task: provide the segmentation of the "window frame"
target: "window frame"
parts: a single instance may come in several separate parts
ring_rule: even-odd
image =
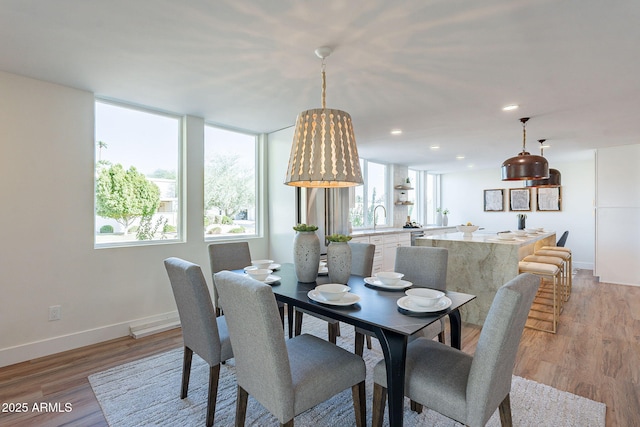
[[[93,163],[94,173],[93,208],[94,249],[103,249],[123,247],[130,247],[184,243],[186,239],[186,217],[185,198],[186,192],[184,187],[186,168],[184,164],[185,136],[186,119],[184,115],[164,110],[106,97],[94,96],[94,159]],[[97,172],[98,158],[98,138],[96,134],[96,106],[99,103],[144,113],[176,119],[178,124],[176,155],[176,173],[175,188],[177,203],[176,211],[177,217],[176,234],[175,238],[164,238],[149,240],[133,240],[106,242],[98,242],[96,237],[100,234],[97,225],[97,205],[96,188],[98,176]]]
[[[427,171],[423,171],[423,176],[424,188],[422,192],[424,199],[424,215],[425,223],[429,225],[436,225],[436,218],[437,208],[441,207],[442,202],[441,185],[441,174],[430,173]],[[432,199],[430,204],[429,202],[429,192],[431,191]],[[431,183],[429,186],[429,177],[431,177]]]
[[[383,180],[384,184],[384,206],[386,210],[385,221],[384,223],[375,225],[375,228],[382,227],[390,227],[393,215],[393,206],[391,202],[392,192],[393,187],[390,182],[391,170],[390,172],[391,166],[390,164],[366,160],[367,159],[360,158],[361,171],[363,176],[363,183],[362,187],[363,197],[363,226],[354,226],[353,229],[360,230],[374,228],[374,224],[369,222],[366,213],[369,207],[368,194],[369,164],[382,165],[385,169]],[[350,204],[355,207],[355,186],[352,197],[353,203]]]
[[[254,137],[254,165],[255,163],[254,178],[255,208],[255,225],[253,234],[234,234],[230,233],[217,235],[206,233],[206,226],[202,223],[204,241],[208,243],[226,241],[247,240],[263,238],[265,229],[264,218],[263,194],[266,178],[263,174],[264,169],[263,164],[265,156],[264,149],[264,134],[258,133],[205,121],[203,131],[203,175],[202,216],[204,221],[205,211],[204,212],[205,201],[205,185],[206,157],[205,157],[207,141],[206,134],[206,128],[211,127],[225,131]]]

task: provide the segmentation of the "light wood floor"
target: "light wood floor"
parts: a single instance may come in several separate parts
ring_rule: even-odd
[[[514,374],[607,404],[606,426],[640,426],[640,287],[601,284],[586,270],[582,270],[575,276],[572,295],[560,317],[560,323],[557,335],[525,329],[521,343]],[[170,331],[136,340],[128,337],[22,363],[0,369],[0,426],[106,426],[106,422],[87,379],[88,375],[120,364],[181,346],[180,329]],[[466,324],[463,329],[463,350],[472,353],[477,342],[480,329]],[[4,404],[27,403],[27,413],[3,413]],[[54,412],[33,412],[33,404],[53,403]],[[66,403],[71,403],[71,412],[64,412]]]

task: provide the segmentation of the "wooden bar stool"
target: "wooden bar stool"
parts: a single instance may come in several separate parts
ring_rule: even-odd
[[[566,252],[571,253],[571,249],[567,248],[569,247],[553,246],[543,246],[538,249],[539,250],[557,250]]]
[[[566,296],[568,301],[569,295],[570,297],[571,288],[570,286],[572,282],[572,252],[570,248],[562,246],[544,246],[537,249],[540,250],[547,250],[560,251],[565,252],[570,254],[570,257],[569,264],[571,268],[566,271],[565,274],[567,274],[571,281],[567,283],[569,284],[568,293]]]
[[[564,259],[564,272],[567,285],[567,291],[564,296],[565,301],[569,301],[568,300],[571,294],[572,288],[572,254],[570,249],[562,247],[549,246],[545,246],[535,251],[533,255],[557,257]]]
[[[565,263],[563,259],[559,257],[555,257],[538,255],[529,255],[524,258],[520,261],[530,262],[534,262],[554,265],[562,270],[561,274],[560,293],[562,297],[560,299],[560,313],[563,309],[564,302],[568,300],[567,291],[568,293],[568,284],[565,269]]]
[[[541,277],[541,285],[528,315],[528,319],[533,320],[535,324],[525,324],[526,327],[547,332],[556,333],[560,313],[559,309],[560,303],[558,295],[558,285],[561,278],[561,269],[555,265],[536,262],[519,261],[519,272],[534,274]],[[544,280],[545,278],[552,279],[552,290],[548,292],[552,293],[552,303],[548,303],[544,290],[541,294],[540,290],[549,286]],[[538,321],[551,322],[551,328],[547,329],[537,326]],[[539,308],[540,305],[544,306],[551,307],[551,311]],[[548,314],[552,314],[550,320]]]

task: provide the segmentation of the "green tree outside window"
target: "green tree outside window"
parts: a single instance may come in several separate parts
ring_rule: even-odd
[[[100,169],[96,185],[96,214],[101,217],[113,219],[124,227],[124,234],[128,232],[129,227],[139,218],[150,218],[158,209],[160,202],[160,191],[157,185],[151,182],[133,166],[125,171],[121,164],[117,164]]]
[[[253,170],[243,167],[240,163],[237,155],[218,155],[207,164],[205,174],[205,209],[217,208],[221,210],[224,216],[231,218],[241,210],[249,207],[255,205],[254,174]]]

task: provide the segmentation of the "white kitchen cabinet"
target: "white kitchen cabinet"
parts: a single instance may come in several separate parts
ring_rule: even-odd
[[[375,245],[374,259],[372,271],[372,274],[382,271],[393,271],[395,266],[396,248],[400,246],[411,246],[411,234],[408,232],[393,233],[374,235],[353,237],[351,242],[370,243]]]

